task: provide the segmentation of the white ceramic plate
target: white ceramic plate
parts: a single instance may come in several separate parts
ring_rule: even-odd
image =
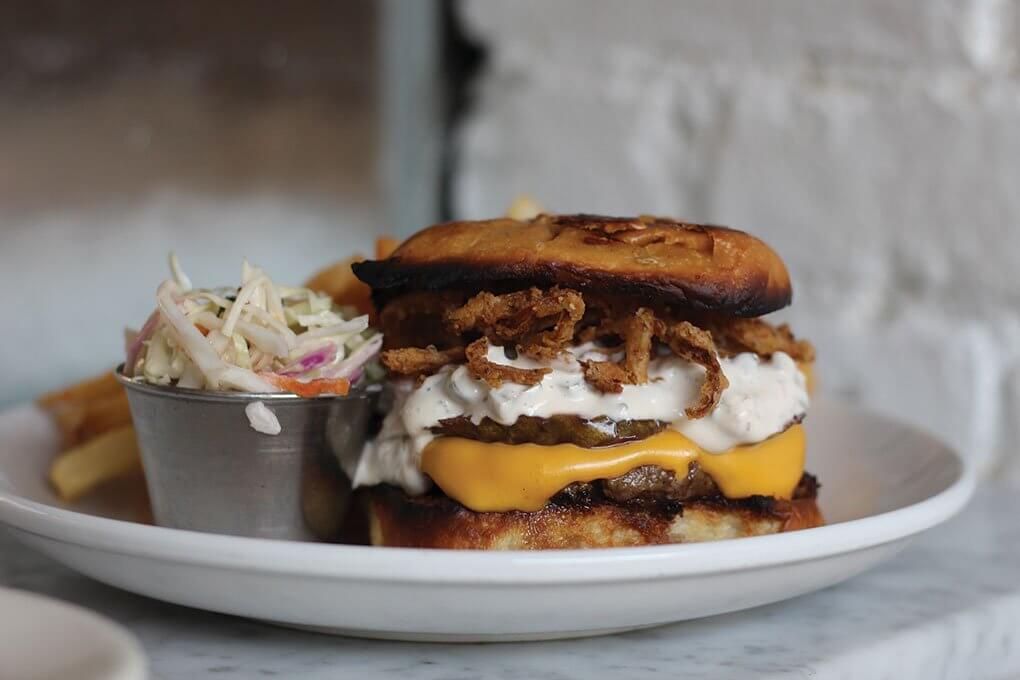
[[[502,640],[555,638],[606,633],[729,612],[789,598],[843,581],[896,554],[916,535],[948,519],[964,506],[974,489],[974,472],[943,444],[900,423],[817,399],[806,422],[809,440],[808,468],[822,481],[821,504],[830,525],[800,532],[711,543],[587,551],[495,552],[425,550],[330,545],[241,538],[160,528],[133,522],[124,509],[94,504],[72,510],[59,504],[43,481],[47,463],[56,449],[56,435],[47,419],[30,406],[0,415],[0,518],[25,542],[73,568],[106,583],[166,601],[285,624],[362,636],[425,640]]]
[[[0,588],[0,672],[0,678],[27,680],[145,680],[146,664],[140,645],[133,636],[120,626],[88,610],[53,599],[21,591]]]

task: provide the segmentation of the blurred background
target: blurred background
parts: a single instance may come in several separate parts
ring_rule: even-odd
[[[821,389],[932,430],[980,462],[985,473],[1020,483],[1020,165],[1020,2],[1016,0],[644,0],[630,4],[603,0],[357,0],[106,2],[100,5],[54,0],[0,1],[0,350],[0,406],[113,365],[121,354],[121,329],[146,318],[171,248],[202,286],[234,282],[245,255],[282,280],[300,282],[314,269],[355,251],[370,253],[375,234],[405,235],[437,219],[485,217],[503,213],[515,195],[529,194],[552,212],[662,213],[746,229],[766,239],[784,256],[795,278],[795,306],[781,315],[818,346]]]

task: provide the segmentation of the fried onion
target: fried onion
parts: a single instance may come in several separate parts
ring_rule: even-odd
[[[810,363],[815,359],[814,347],[806,340],[797,340],[786,323],[776,327],[760,319],[721,318],[711,320],[707,325],[719,344],[719,350],[725,354],[735,354],[741,352],[752,352],[767,358],[777,352],[784,352],[796,361]]]
[[[469,299],[463,306],[446,312],[445,321],[448,329],[456,335],[475,330],[496,343],[516,342],[520,351],[531,357],[549,359],[554,358],[572,343],[577,322],[583,317],[585,308],[582,296],[576,291],[555,287],[546,292],[535,287],[498,296],[488,292],[482,292]]]
[[[380,358],[383,365],[392,373],[411,376],[432,374],[447,364],[463,361],[465,356],[465,351],[463,347],[457,347],[445,350],[438,350],[433,344],[423,348],[405,348],[388,350],[381,353]]]
[[[504,294],[481,292],[469,298],[465,292],[442,295],[409,294],[392,317],[441,319],[443,344],[454,348],[442,351],[431,345],[423,349],[388,350],[382,354],[382,362],[395,374],[424,376],[447,364],[465,360],[472,375],[495,388],[507,381],[525,385],[538,384],[551,368],[526,369],[494,363],[487,359],[489,343],[503,346],[510,357],[517,351],[535,359],[553,359],[570,346],[579,342],[620,343],[601,361],[581,361],[586,381],[600,391],[620,394],[624,385],[647,383],[650,359],[655,356],[657,342],[668,346],[674,355],[706,369],[697,399],[684,410],[689,419],[703,418],[715,408],[729,383],[719,364],[719,357],[750,351],[766,358],[781,350],[800,362],[809,362],[815,357],[811,343],[796,339],[786,324],[776,327],[758,319],[739,319],[707,314],[691,316],[664,306],[643,307],[634,311],[630,299],[611,295],[595,295],[557,287],[545,290],[534,287]],[[629,233],[614,224],[609,236]],[[414,330],[426,330],[424,322]],[[630,228],[636,232],[655,230]]]
[[[655,318],[651,311],[641,307],[631,318],[617,322],[608,319],[598,326],[585,329],[593,339],[597,333],[608,333],[621,336],[624,342],[624,357],[622,363],[606,361],[594,361],[582,362],[586,380],[602,392],[621,393],[623,384],[642,384],[648,381],[647,371],[651,355]]]
[[[641,384],[647,382],[648,378],[647,372],[651,353],[655,322],[655,316],[651,311],[645,308],[640,308],[626,323],[622,334],[625,345],[625,352],[624,367],[635,384]]]
[[[704,367],[706,371],[704,380],[700,388],[698,400],[684,411],[687,417],[693,419],[702,418],[714,409],[729,383],[719,364],[717,353],[710,333],[697,327],[686,321],[676,322],[669,324],[656,320],[655,336],[667,343],[676,356]]]
[[[601,392],[614,393],[621,393],[624,384],[632,384],[632,378],[627,369],[617,363],[609,361],[580,361],[586,381]]]
[[[551,372],[551,368],[526,369],[494,363],[487,359],[488,348],[489,344],[487,339],[483,337],[469,344],[465,351],[468,368],[474,377],[485,382],[491,387],[495,388],[501,386],[504,381],[512,382],[524,385],[534,385],[539,383],[545,375]]]
[[[584,315],[585,307],[582,296],[574,290],[554,288],[537,301],[530,311],[537,320],[553,320],[552,328],[535,333],[520,344],[519,349],[523,353],[534,358],[552,359],[572,343],[576,325]]]

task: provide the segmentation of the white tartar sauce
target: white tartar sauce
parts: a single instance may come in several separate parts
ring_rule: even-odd
[[[486,417],[504,425],[512,425],[519,416],[547,417],[564,414],[590,419],[602,416],[615,420],[657,420],[666,422],[707,451],[717,454],[739,445],[757,443],[777,433],[805,414],[809,402],[805,378],[791,357],[781,352],[764,361],[751,352],[719,360],[729,384],[716,408],[704,418],[693,420],[684,416],[684,410],[697,399],[705,369],[671,354],[653,358],[648,366],[649,381],[641,385],[625,385],[620,393],[601,393],[585,380],[579,360],[620,360],[620,355],[608,356],[592,343],[576,346],[553,362],[541,362],[521,356],[510,360],[501,347],[489,346],[488,359],[493,362],[523,368],[551,367],[539,384],[529,386],[506,382],[496,389],[473,377],[465,365],[448,365],[415,388],[409,379],[395,384],[395,402],[377,438],[366,445],[359,459],[342,461],[355,487],[389,483],[400,486],[410,495],[424,493],[431,482],[419,469],[420,454],[435,436],[429,431],[444,419],[467,416],[476,424]]]

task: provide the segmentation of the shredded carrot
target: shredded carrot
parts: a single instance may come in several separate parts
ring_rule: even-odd
[[[264,372],[259,375],[282,390],[290,392],[306,398],[328,395],[344,396],[349,393],[350,383],[346,378],[329,379],[321,378],[305,382],[292,377],[282,376],[277,374]]]

